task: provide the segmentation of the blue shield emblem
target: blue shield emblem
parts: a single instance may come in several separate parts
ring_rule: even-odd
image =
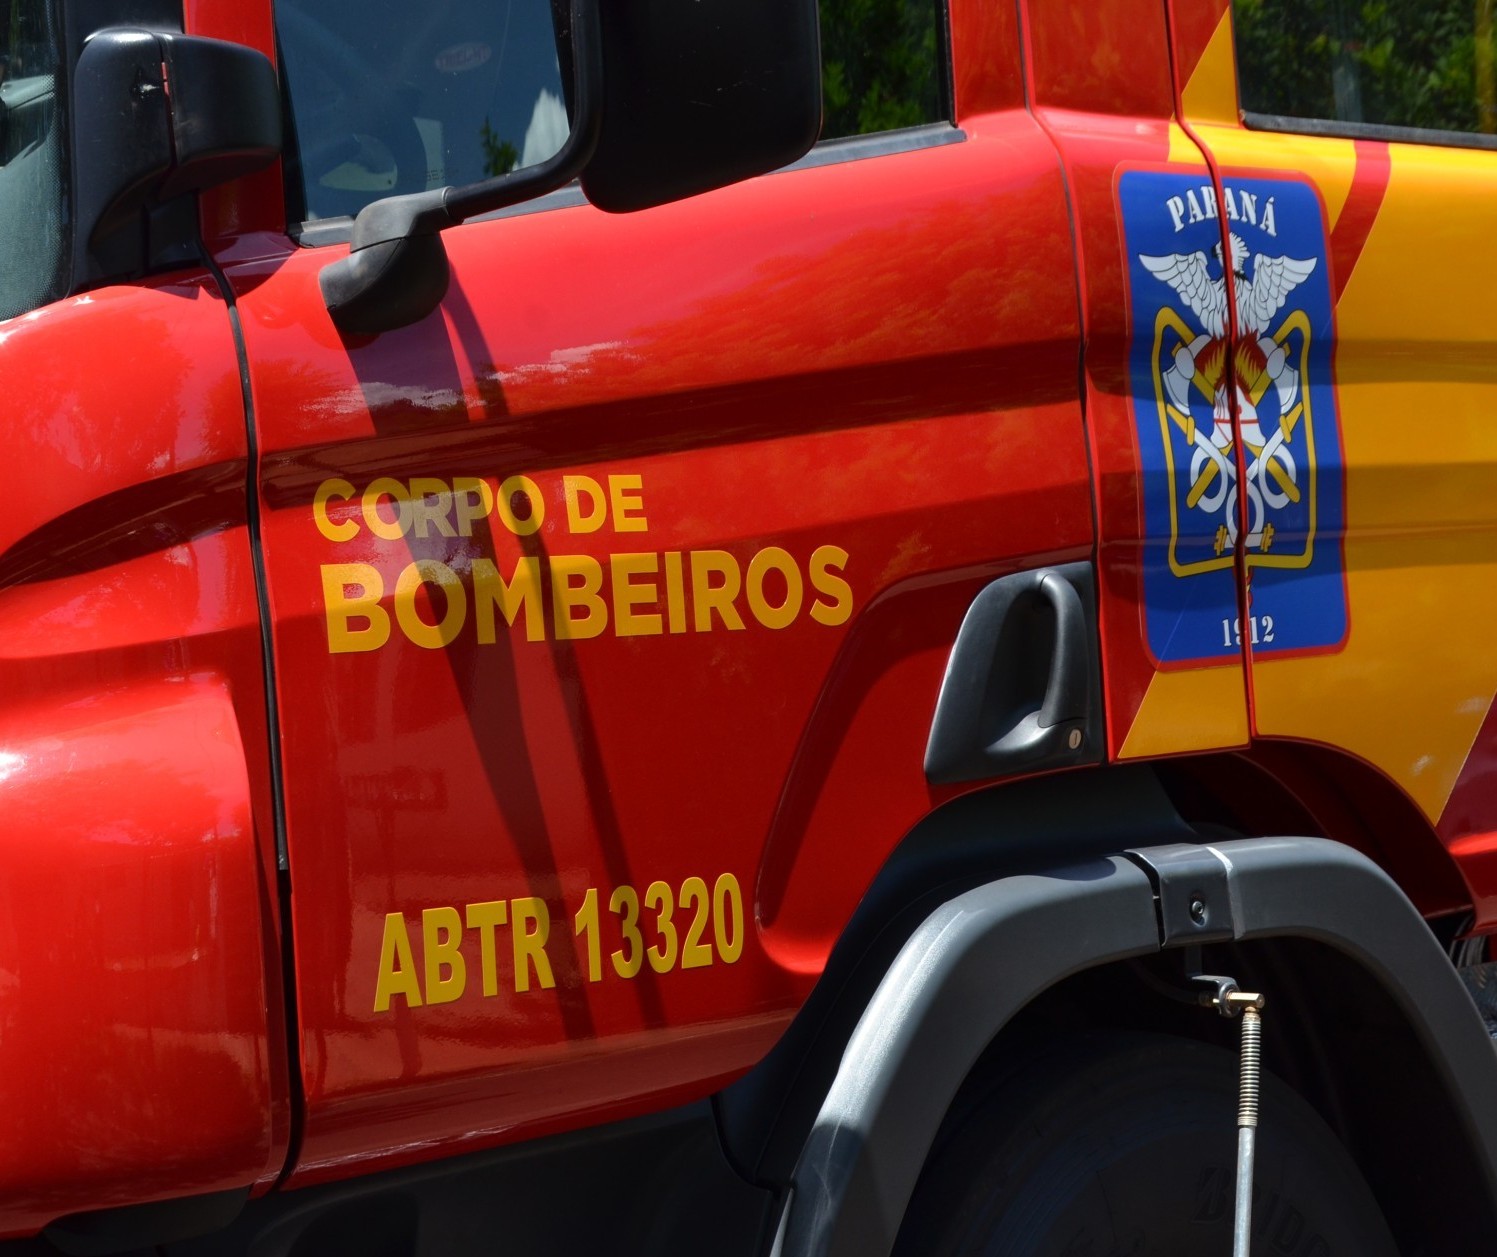
[[[1221,200],[1203,175],[1130,171],[1118,183],[1129,271],[1132,332],[1129,373],[1142,473],[1145,522],[1144,599],[1149,648],[1160,664],[1209,663],[1238,657],[1245,636],[1258,654],[1336,649],[1345,639],[1348,622],[1343,560],[1344,476],[1331,363],[1334,326],[1324,222],[1318,198],[1305,184],[1279,180],[1228,179]],[[1250,615],[1239,621],[1235,562],[1240,552],[1248,574]],[[1236,293],[1237,339],[1233,347],[1226,278],[1230,268]]]

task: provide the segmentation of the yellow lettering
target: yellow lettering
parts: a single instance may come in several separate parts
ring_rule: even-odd
[[[432,1005],[453,1002],[464,993],[466,979],[466,965],[460,951],[462,932],[462,918],[454,907],[441,907],[423,910],[422,926],[426,1003]]]
[[[705,882],[701,877],[690,876],[681,883],[680,904],[683,910],[691,910],[695,904],[694,914],[681,950],[681,968],[686,969],[709,966],[713,963],[711,946],[702,940],[710,914],[710,896]]]
[[[819,623],[828,626],[841,625],[849,619],[852,607],[852,592],[848,583],[840,574],[850,558],[847,551],[834,545],[823,545],[814,551],[810,560],[810,579],[812,586],[824,597],[815,599],[810,610],[811,617]]]
[[[408,492],[400,482],[387,477],[375,479],[365,490],[361,499],[361,512],[366,525],[373,535],[386,540],[399,540],[409,531],[411,516],[411,506]],[[382,497],[389,497],[395,504],[397,518],[393,522],[385,519],[377,508]]]
[[[690,551],[694,624],[697,632],[711,631],[712,626],[712,614],[715,610],[729,630],[743,630],[744,624],[733,602],[741,588],[741,574],[736,560],[729,552],[718,550]],[[712,584],[713,574],[723,577],[720,584]]]
[[[495,996],[498,992],[495,934],[495,928],[507,923],[507,904],[503,901],[488,901],[468,904],[466,908],[466,924],[468,928],[479,930],[482,985],[483,996]]]
[[[746,592],[749,606],[756,619],[766,628],[783,629],[794,621],[801,608],[803,596],[802,578],[795,560],[781,547],[768,547],[755,554],[749,565]],[[764,592],[764,579],[769,571],[779,571],[785,580],[786,590],[784,601],[778,605],[771,603]]]
[[[494,494],[487,481],[476,477],[455,477],[453,483],[453,490],[458,531],[461,536],[472,536],[472,523],[485,517],[493,510],[495,503]]]
[[[415,645],[424,649],[440,649],[450,644],[457,636],[466,618],[466,593],[458,575],[448,566],[440,561],[423,559],[415,562],[403,569],[397,581],[394,597],[395,616],[407,638]],[[444,605],[437,625],[428,624],[417,611],[417,594],[424,583],[436,585],[444,592]]]
[[[428,537],[427,523],[435,525],[438,535],[452,539],[456,534],[448,517],[452,499],[447,483],[439,479],[418,477],[411,480],[410,493],[415,535],[421,538]]]
[[[530,988],[530,972],[532,968],[542,989],[552,989],[555,984],[545,947],[549,936],[550,920],[546,902],[537,896],[511,900],[511,931],[516,992],[527,992]]]
[[[678,936],[673,922],[674,900],[672,890],[668,883],[656,880],[648,886],[643,899],[644,907],[657,909],[656,926],[659,937],[657,945],[648,949],[647,955],[650,966],[657,973],[667,973],[674,967],[677,958]]]
[[[550,566],[556,639],[561,640],[575,640],[595,638],[605,630],[608,617],[607,608],[599,594],[602,584],[602,567],[595,559],[584,555],[561,555],[553,557]],[[580,619],[573,614],[582,611]]]
[[[313,505],[314,521],[320,533],[331,542],[346,542],[358,534],[358,524],[349,518],[335,523],[328,514],[328,504],[331,499],[350,500],[355,494],[355,487],[345,479],[334,478],[324,481],[315,491]]]
[[[608,478],[611,506],[614,518],[614,530],[619,533],[647,531],[647,522],[643,514],[642,491],[642,477],[637,474],[611,475]]]
[[[611,960],[616,973],[622,978],[629,979],[636,977],[641,970],[644,960],[644,948],[642,935],[639,928],[639,902],[635,891],[627,884],[615,888],[610,896],[609,911],[620,918],[619,925],[623,946],[611,953]]]
[[[623,553],[610,556],[609,562],[612,581],[613,608],[615,631],[618,636],[659,635],[662,631],[662,617],[657,613],[641,613],[634,610],[637,606],[655,603],[658,599],[658,591],[654,581],[644,585],[631,583],[630,577],[636,575],[654,575],[658,568],[658,556],[653,553]]]
[[[329,652],[335,654],[377,650],[389,639],[391,628],[389,616],[380,603],[384,591],[383,581],[378,570],[368,564],[347,564],[323,565],[320,570],[324,601]],[[354,628],[353,621],[359,619],[367,621],[366,626]],[[359,591],[351,595],[350,589]]]
[[[667,623],[670,634],[684,633],[686,628],[685,609],[685,598],[682,556],[677,550],[664,553],[666,585]]]
[[[527,476],[517,475],[508,478],[499,485],[495,505],[499,517],[509,531],[518,536],[530,536],[540,528],[544,518],[544,500],[536,484]],[[523,518],[516,510],[516,498],[529,506]]]
[[[602,486],[595,480],[583,475],[568,475],[562,479],[567,512],[569,531],[576,535],[596,532],[606,520],[607,508]],[[584,506],[583,497],[588,500]]]
[[[522,607],[525,614],[526,640],[534,642],[545,640],[544,614],[541,602],[540,558],[526,557],[517,560],[511,579],[506,582],[494,563],[486,559],[473,559],[472,566],[474,606],[478,643],[493,644],[496,639],[494,610],[497,606],[506,623],[512,628]]]
[[[374,1012],[388,1011],[392,997],[396,995],[404,996],[409,1007],[420,1007],[422,1003],[411,947],[403,915],[399,912],[386,914],[374,1004]]]
[[[715,941],[718,954],[725,964],[734,964],[742,953],[744,941],[742,896],[736,877],[729,872],[718,876],[713,888],[712,913]]]

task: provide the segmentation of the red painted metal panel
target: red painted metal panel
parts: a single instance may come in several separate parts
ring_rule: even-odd
[[[1165,12],[1157,0],[1126,0],[1093,11],[1045,3],[1020,6],[1037,115],[1061,153],[1070,192],[1086,343],[1086,419],[1094,477],[1099,538],[1100,608],[1110,754],[1134,754],[1141,735],[1149,754],[1185,752],[1246,742],[1246,701],[1240,669],[1222,685],[1220,668],[1212,678],[1210,696],[1197,698],[1178,681],[1165,676],[1151,654],[1145,634],[1142,547],[1163,540],[1146,535],[1142,478],[1129,356],[1133,334],[1117,180],[1130,168],[1198,170],[1206,183],[1210,177],[1200,152],[1175,123]],[[1150,712],[1143,705],[1155,683],[1167,687]]]
[[[0,1234],[25,1234],[66,1212],[248,1185],[276,1171],[290,1135],[273,884],[274,866],[259,633],[245,514],[246,436],[237,367],[224,304],[204,281],[187,279],[97,291],[0,326],[7,395],[5,443],[14,468],[0,538],[0,784],[6,876],[0,884],[0,1097],[10,1134],[0,1159]]]
[[[1021,2],[1021,13],[1028,54],[1026,66],[1036,107],[1129,117],[1168,118],[1172,112],[1173,94],[1163,6],[1156,0],[1114,0],[1093,6]]]
[[[772,177],[623,220],[582,207],[471,225],[447,234],[454,281],[440,315],[370,341],[340,342],[319,302],[315,274],[339,250],[269,251],[269,236],[241,248],[231,273],[245,321],[263,455],[262,480],[284,737],[307,1123],[300,1181],[573,1126],[707,1092],[760,1057],[801,1001],[866,885],[896,842],[938,799],[921,774],[923,744],[947,652],[967,602],[992,575],[1089,553],[1092,522],[1074,373],[1078,349],[1074,295],[1063,275],[1070,248],[1058,163],[1032,119],[1021,111],[970,117],[967,142]],[[630,950],[608,905],[616,887],[712,885],[727,874],[742,888],[745,940],[739,960],[618,977],[609,953]],[[776,567],[757,606],[745,592],[701,632],[698,562],[754,586],[756,562]],[[516,991],[513,924],[532,897],[547,905],[549,980],[521,955],[530,990]],[[541,583],[537,603],[481,629],[479,583],[514,579],[530,561]],[[378,649],[330,653],[329,608],[379,583],[384,601],[334,625],[333,646],[390,625]],[[597,576],[600,602],[556,611],[563,571]],[[363,493],[384,476],[424,503],[401,532],[387,483],[364,514]],[[587,892],[599,908],[599,981],[589,979]],[[664,955],[657,910],[644,912],[644,942]],[[317,524],[315,495],[333,479],[325,517]]]
[[[987,3],[983,0],[951,0],[949,13],[956,119],[959,124],[971,116],[1024,107],[1025,103],[1017,11],[1014,5]]]

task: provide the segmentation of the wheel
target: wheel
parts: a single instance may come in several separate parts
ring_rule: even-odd
[[[1138,1035],[1076,1043],[1009,1074],[992,1094],[973,1100],[953,1134],[941,1141],[922,1174],[894,1251],[904,1257],[1231,1257],[1236,1165],[1237,1056],[1190,1040]],[[1254,1193],[1252,1257],[1397,1257],[1397,1250],[1369,1190],[1350,1157],[1316,1113],[1285,1084],[1264,1076]]]

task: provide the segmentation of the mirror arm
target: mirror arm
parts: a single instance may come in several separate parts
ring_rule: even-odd
[[[355,218],[349,256],[323,267],[318,282],[332,322],[344,334],[371,335],[416,323],[437,308],[446,293],[451,272],[439,233],[470,218],[517,204],[563,187],[577,177],[595,151],[602,128],[602,60],[598,0],[571,0],[571,32],[574,67],[574,108],[571,132],[559,151],[543,163],[477,183],[385,198],[367,205]]]
[[[603,65],[598,0],[572,0],[570,21],[573,63],[574,105],[571,129],[563,147],[545,162],[500,177],[446,190],[446,208],[456,223],[557,190],[575,179],[591,158],[601,136],[603,115],[602,98]]]

